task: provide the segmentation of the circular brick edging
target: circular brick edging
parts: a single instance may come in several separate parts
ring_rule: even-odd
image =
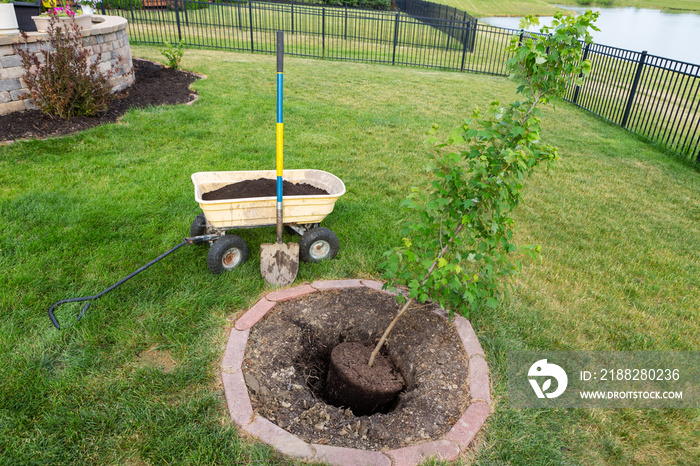
[[[277,303],[289,300],[319,291],[364,287],[387,293],[382,283],[371,280],[357,279],[353,280],[324,280],[271,292],[261,299],[237,320],[231,332],[221,365],[224,390],[231,419],[243,430],[286,455],[308,461],[323,462],[335,465],[365,465],[410,466],[419,464],[429,458],[436,457],[443,460],[453,460],[466,450],[484,423],[490,412],[491,399],[488,367],[483,349],[469,321],[459,315],[454,318],[455,327],[463,345],[469,361],[470,404],[455,425],[442,439],[381,452],[325,445],[309,444],[254,412],[245,382],[242,367],[250,329],[266,315]],[[439,313],[446,318],[446,312]]]

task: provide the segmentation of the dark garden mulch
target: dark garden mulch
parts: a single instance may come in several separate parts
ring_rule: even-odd
[[[23,139],[37,139],[68,134],[103,124],[116,121],[131,108],[137,108],[190,102],[196,98],[196,93],[188,88],[199,77],[191,72],[170,69],[146,60],[133,59],[136,80],[132,86],[116,94],[114,99],[110,102],[108,110],[101,114],[89,117],[76,117],[66,120],[47,116],[38,110],[33,110],[0,116],[0,141]]]

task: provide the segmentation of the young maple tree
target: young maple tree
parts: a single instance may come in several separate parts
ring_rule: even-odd
[[[506,106],[494,101],[483,115],[478,109],[443,142],[434,135],[427,141],[436,147],[429,168],[433,181],[424,189],[414,188],[402,205],[414,214],[403,228],[403,245],[390,250],[383,265],[389,290],[401,285],[408,287],[408,298],[377,344],[369,362],[371,366],[395,324],[413,303],[432,300],[451,312],[464,314],[483,305],[493,308],[498,306],[503,279],[517,274],[522,266],[513,254],[521,252],[537,258],[540,247],[518,246],[513,243],[514,223],[512,213],[522,200],[521,192],[525,178],[541,163],[549,164],[558,158],[557,149],[541,140],[540,114],[538,106],[563,97],[569,84],[580,81],[590,70],[590,62],[582,59],[583,44],[592,42],[588,29],[598,30],[593,24],[599,15],[590,11],[578,16],[565,16],[560,12],[556,14],[550,26],[541,27],[540,34],[513,35],[507,50],[514,55],[506,64],[511,78],[519,82],[518,92],[523,98]],[[539,22],[535,17],[527,17],[521,24],[522,29]]]

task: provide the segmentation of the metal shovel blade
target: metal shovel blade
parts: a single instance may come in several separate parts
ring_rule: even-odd
[[[293,283],[296,277],[299,266],[299,243],[267,243],[261,245],[261,273],[265,281],[272,285],[284,286]]]

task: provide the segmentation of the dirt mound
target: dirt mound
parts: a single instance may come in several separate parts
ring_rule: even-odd
[[[207,201],[216,200],[239,199],[262,197],[276,197],[277,180],[261,178],[256,180],[246,180],[230,184],[216,190],[210,191],[202,194],[202,199]],[[283,195],[288,196],[311,195],[326,195],[329,193],[324,190],[305,183],[293,183],[283,180]]]

